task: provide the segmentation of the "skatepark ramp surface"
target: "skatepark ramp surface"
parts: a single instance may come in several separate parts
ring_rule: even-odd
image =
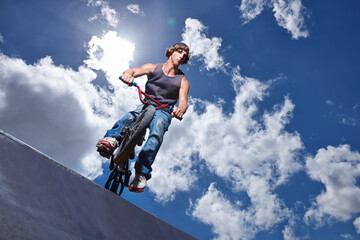
[[[103,240],[121,239],[128,240],[135,239],[139,240],[144,239],[149,240],[176,239],[183,240],[195,238],[171,225],[150,214],[111,192],[61,165],[35,149],[0,130],[0,240],[20,239],[35,240]]]

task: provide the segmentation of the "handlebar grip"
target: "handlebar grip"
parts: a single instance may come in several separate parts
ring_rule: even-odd
[[[136,82],[132,82],[131,85],[136,86],[137,86],[137,83]],[[121,75],[120,77],[119,75],[119,79],[122,80],[123,80]],[[130,84],[129,83],[129,85],[130,85]]]

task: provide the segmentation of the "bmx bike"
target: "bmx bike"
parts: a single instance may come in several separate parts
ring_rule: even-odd
[[[122,140],[119,146],[115,150],[110,158],[110,163],[109,168],[111,172],[106,182],[104,187],[116,194],[121,195],[125,187],[129,187],[129,182],[131,174],[131,170],[129,170],[129,165],[130,159],[135,159],[135,149],[136,145],[141,146],[145,138],[146,131],[152,120],[156,110],[158,109],[165,108],[170,112],[173,110],[173,106],[164,105],[154,99],[143,91],[141,89],[134,81],[131,85],[137,87],[140,101],[145,105],[140,113],[130,112],[133,116],[126,121],[120,133]],[[160,106],[155,107],[146,103],[143,96],[145,96],[154,102]]]

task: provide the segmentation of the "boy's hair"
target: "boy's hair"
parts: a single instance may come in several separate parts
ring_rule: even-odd
[[[190,58],[189,49],[189,48],[185,43],[181,43],[181,42],[179,43],[175,43],[171,48],[167,48],[165,54],[166,57],[169,58],[173,52],[179,49],[181,49],[185,51],[187,53],[185,58],[183,62],[180,64],[187,64]]]

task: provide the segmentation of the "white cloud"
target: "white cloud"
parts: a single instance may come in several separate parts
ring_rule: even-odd
[[[353,223],[356,229],[356,231],[359,235],[360,233],[360,217],[359,217],[355,219]]]
[[[297,151],[303,147],[299,134],[295,132],[291,133],[284,131],[284,127],[291,120],[291,113],[294,107],[289,98],[285,97],[285,101],[282,105],[274,106],[273,112],[264,112],[262,121],[257,121],[253,118],[257,112],[257,102],[263,100],[269,85],[252,78],[245,78],[241,76],[238,70],[234,70],[233,74],[234,88],[237,94],[234,103],[234,112],[230,117],[226,117],[222,112],[221,107],[213,104],[207,104],[205,113],[200,116],[200,121],[194,122],[193,129],[201,133],[196,137],[195,142],[198,146],[200,155],[206,162],[218,175],[232,180],[236,187],[240,189],[247,188],[243,181],[251,175],[265,177],[269,181],[276,185],[282,184],[292,173],[301,169],[300,164],[296,162]],[[225,160],[223,154],[226,153]],[[223,159],[220,163],[218,159]]]
[[[330,113],[330,114],[334,114],[338,119],[339,117],[339,123],[345,125],[352,127],[357,126],[360,124],[360,121],[357,116],[357,110],[358,106],[356,103],[355,105],[351,107],[351,112],[344,112],[344,106],[343,108],[342,104],[337,104],[331,100],[326,100],[326,104],[333,107],[331,112]]]
[[[90,18],[89,21],[92,21],[97,19],[100,17],[105,20],[108,24],[110,26],[114,28],[116,28],[118,25],[119,20],[117,14],[118,16],[118,14],[115,9],[114,9],[110,7],[108,2],[107,1],[99,0],[88,0],[88,6],[97,7],[95,8],[100,8],[100,13]]]
[[[241,12],[241,16],[244,20],[245,24],[246,23],[258,16],[263,10],[265,6],[273,8],[274,15],[279,25],[289,31],[294,39],[298,39],[302,37],[306,38],[309,34],[304,22],[305,20],[304,16],[305,12],[305,8],[302,4],[301,0],[243,0],[239,8]]]
[[[304,231],[299,230],[299,225],[300,227],[302,223],[300,223],[301,219],[296,213],[292,212],[291,211],[291,215],[288,221],[288,224],[284,226],[284,228],[282,232],[284,240],[296,240],[305,239],[309,238],[305,236],[304,233]],[[299,206],[303,204],[299,202],[298,202],[295,205]],[[298,233],[299,233],[303,235],[303,236],[300,237],[295,234]],[[298,207],[294,206],[296,207],[292,210],[296,211],[296,208]]]
[[[334,105],[334,102],[332,100],[328,99],[328,101],[327,99],[325,103],[328,105]]]
[[[185,22],[185,30],[182,35],[183,42],[189,45],[191,55],[194,57],[198,57],[204,61],[207,70],[214,69],[218,70],[222,68],[224,64],[224,60],[218,53],[218,51],[221,46],[222,39],[216,37],[210,38],[206,37],[204,32],[207,28],[197,19],[188,18]]]
[[[4,41],[4,39],[1,33],[0,34],[0,43],[3,43]]]
[[[237,205],[232,204],[230,200],[226,199],[226,197],[216,188],[213,182],[209,187],[207,192],[199,199],[193,204],[191,204],[189,211],[191,212],[192,216],[201,221],[209,225],[213,226],[213,232],[218,236],[214,239],[248,239],[252,238],[255,234],[256,230],[252,223],[247,218],[251,218],[250,213],[242,209]]]
[[[244,19],[245,23],[247,23],[251,20],[258,16],[263,10],[268,1],[264,0],[242,0],[239,9],[242,13],[242,16],[240,16]]]
[[[282,0],[275,0],[274,3],[274,7],[273,9],[275,18],[280,26],[286,29],[291,33],[293,38],[297,39],[300,37],[307,37],[309,32],[305,29],[304,20],[304,16],[303,14],[304,8],[300,0],[292,0],[288,1]]]
[[[287,226],[286,226],[283,231],[282,234],[283,232],[283,236],[284,240],[299,240],[299,238],[295,236],[293,232],[291,227]]]
[[[286,225],[283,231],[282,230],[284,240],[297,240],[301,239],[299,238],[295,235],[291,226],[287,225],[287,227]]]
[[[101,89],[92,82],[96,77],[96,73],[84,65],[77,70],[62,66],[55,66],[50,57],[46,57],[31,65],[18,58],[13,58],[0,54],[0,96],[1,100],[0,113],[0,124],[2,129],[43,152],[61,163],[90,178],[94,178],[102,173],[101,164],[103,160],[98,156],[95,146],[97,140],[102,137],[107,129],[130,108],[135,106],[138,101],[135,89],[130,89],[124,84],[112,82],[104,82]],[[92,68],[102,70],[112,76],[113,72],[105,67],[102,61],[107,61],[108,51],[114,50],[105,46],[110,35],[105,34],[104,38],[97,39],[101,44],[89,44],[90,59],[86,61]],[[112,59],[119,63],[123,55],[129,61],[132,57],[131,53],[124,50],[130,44],[121,39],[117,39],[117,44],[124,46],[117,49],[118,59]],[[90,56],[94,51],[93,47],[100,51],[102,57]],[[118,66],[120,71],[124,71],[129,64],[124,63]],[[118,49],[123,49],[123,53]],[[126,102],[122,100],[126,98]]]
[[[115,85],[120,83],[118,78],[124,70],[128,69],[131,61],[133,61],[133,53],[135,49],[135,44],[128,41],[117,36],[117,33],[114,31],[109,31],[101,38],[94,36],[90,40],[87,45],[88,49],[89,58],[84,61],[85,64],[93,69],[97,70],[101,70],[106,73],[107,79]]]
[[[10,132],[17,137],[58,160],[67,166],[85,175],[91,175],[98,170],[93,169],[95,162],[95,168],[99,168],[101,163],[98,159],[94,159],[93,166],[87,166],[80,161],[87,156],[90,135],[82,131],[89,131],[96,126],[97,122],[91,122],[88,114],[92,112],[91,106],[84,101],[84,97],[90,97],[91,101],[97,102],[101,100],[95,97],[99,95],[95,89],[88,84],[97,76],[87,68],[82,67],[77,71],[59,66],[54,66],[50,57],[45,57],[33,65],[28,65],[20,59],[10,58],[4,55],[0,55],[1,86],[4,103],[1,108],[0,119],[2,128]],[[97,133],[96,128],[93,133]]]
[[[141,10],[139,5],[137,4],[129,4],[128,6],[127,4],[127,9],[134,14],[142,16],[146,16],[145,15],[144,11]]]
[[[341,120],[341,124],[347,125],[350,126],[357,126],[359,124],[359,120],[353,117],[349,117],[345,116],[347,117],[342,117]],[[343,116],[345,115],[341,115],[339,116]]]
[[[332,219],[342,221],[346,221],[352,218],[353,215],[360,212],[360,189],[356,184],[356,180],[360,175],[360,153],[350,151],[350,146],[346,145],[342,145],[338,147],[329,146],[325,149],[319,149],[315,157],[308,157],[306,160],[306,168],[311,179],[322,182],[325,186],[326,190],[317,196],[311,208],[305,213],[305,219],[308,224],[313,221],[319,225],[320,225]]]
[[[341,234],[341,236],[340,234],[341,238],[346,239],[354,239],[354,237],[350,234]]]
[[[216,239],[251,239],[260,231],[271,228],[276,223],[281,221],[290,214],[287,210],[277,209],[277,212],[271,213],[272,217],[271,218],[267,218],[268,213],[259,215],[259,210],[257,205],[253,205],[247,208],[243,207],[243,203],[239,202],[233,203],[222,193],[215,187],[215,183],[212,183],[205,194],[194,203],[191,201],[188,211],[194,218],[207,224],[213,226],[213,231],[216,235]],[[297,239],[292,232],[290,228],[286,228],[284,236],[286,240],[293,240]],[[269,211],[273,211],[271,204],[273,203],[271,198],[267,202],[264,198],[262,201],[263,208]],[[266,222],[270,219],[270,223]],[[262,217],[266,217],[263,220]]]

